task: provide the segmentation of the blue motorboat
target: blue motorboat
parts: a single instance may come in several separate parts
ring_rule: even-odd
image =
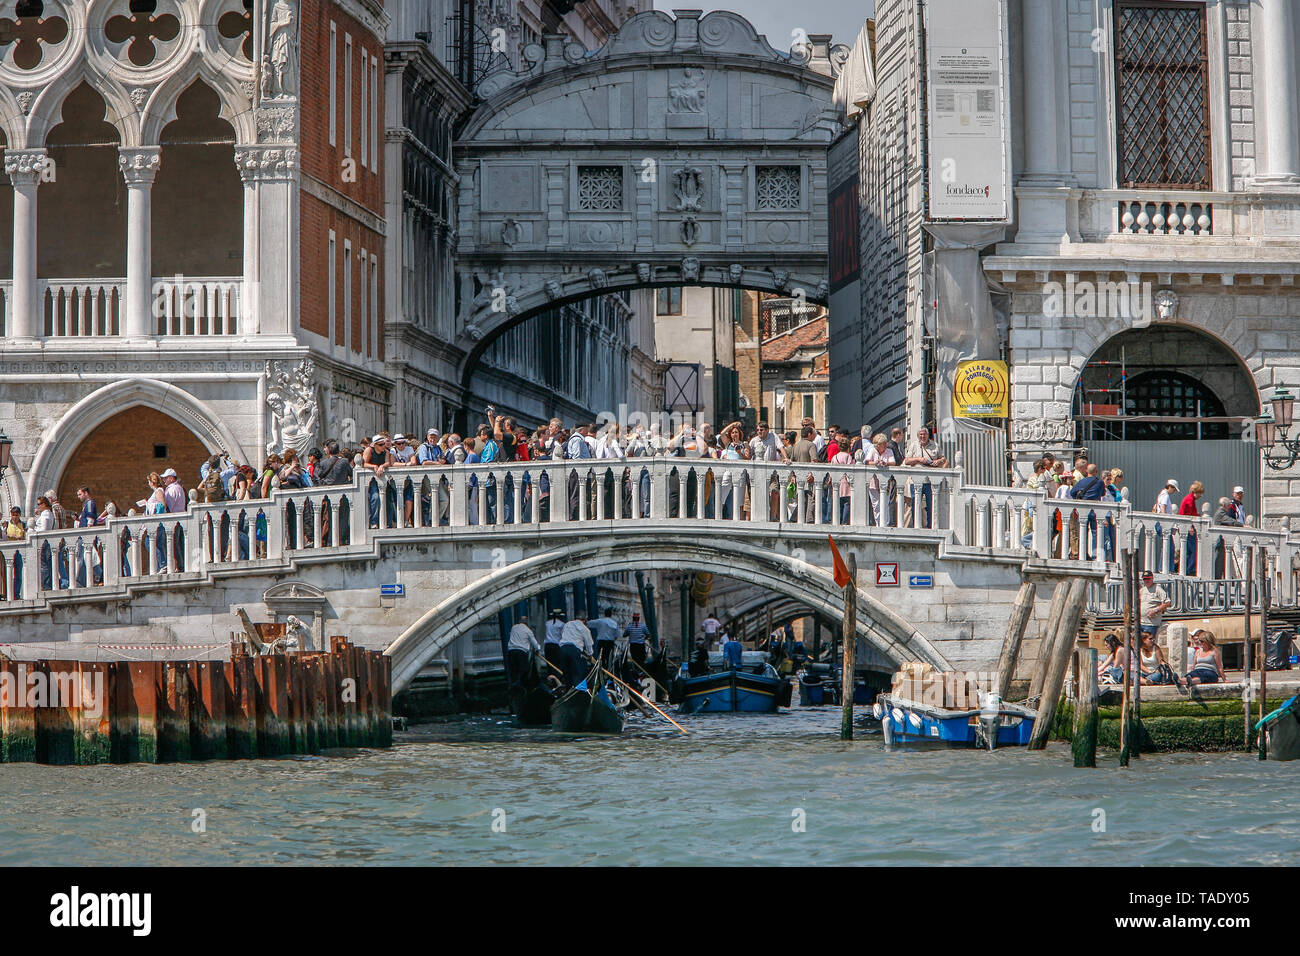
[[[674,697],[682,713],[748,712],[770,713],[790,704],[792,685],[788,679],[782,678],[767,661],[764,652],[746,652],[740,668],[732,669],[723,663],[720,655],[710,655],[710,672],[691,676],[688,664],[683,664],[674,685]]]
[[[1037,711],[1022,705],[1005,703],[995,696],[986,699],[983,708],[967,709],[952,709],[919,703],[889,694],[879,694],[871,712],[880,722],[887,746],[929,745],[955,747],[976,747],[992,750],[999,747],[1028,745]]]

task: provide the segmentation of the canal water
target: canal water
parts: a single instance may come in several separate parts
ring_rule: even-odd
[[[622,738],[559,738],[548,730],[516,730],[504,716],[478,716],[399,732],[393,750],[338,751],[328,756],[161,766],[58,767],[0,764],[0,864],[741,864],[845,864],[1294,865],[1300,862],[1300,821],[1292,805],[1300,764],[1260,763],[1250,755],[1147,755],[1120,771],[1114,752],[1102,752],[1098,771],[1072,769],[1068,749],[1055,743],[1044,753],[947,751],[885,752],[880,735],[861,728],[852,744],[839,741],[837,708],[797,709],[773,715],[702,715],[680,718],[689,735],[637,717]]]

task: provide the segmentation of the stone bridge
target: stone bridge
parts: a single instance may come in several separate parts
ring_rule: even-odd
[[[350,485],[275,492],[271,499],[195,506],[185,513],[117,518],[104,527],[44,532],[0,547],[0,642],[63,641],[109,644],[221,643],[240,630],[239,609],[260,621],[295,615],[310,626],[312,643],[338,632],[367,647],[388,649],[398,690],[461,636],[528,594],[606,572],[645,570],[702,570],[765,588],[832,622],[842,620],[843,599],[831,576],[828,534],[859,563],[859,658],[893,663],[914,658],[945,667],[987,669],[996,661],[1012,603],[1024,577],[1092,576],[1100,583],[1111,570],[1113,546],[1137,548],[1143,562],[1171,581],[1229,580],[1246,545],[1265,553],[1277,601],[1294,604],[1293,544],[1287,533],[1213,527],[1202,519],[1136,514],[1125,504],[1055,501],[1025,490],[964,486],[960,470],[732,462],[655,457],[615,461],[544,462],[393,469],[380,478],[361,471]],[[1035,639],[1048,609],[1040,599],[1027,637]],[[884,523],[875,522],[871,495],[879,488]],[[380,593],[383,585],[401,585],[401,597]],[[1079,529],[1077,550],[1071,551],[1070,527]],[[1025,517],[1033,517],[1033,530],[1022,538]],[[1171,554],[1181,555],[1177,572],[1168,564]]]
[[[775,50],[735,13],[680,10],[674,16],[654,10],[630,18],[602,48],[590,53],[556,35],[525,49],[526,71],[493,73],[477,87],[483,101],[467,119],[456,142],[459,218],[457,259],[462,278],[459,346],[464,350],[463,378],[496,334],[542,310],[595,294],[662,285],[716,285],[742,287],[824,301],[828,295],[826,149],[838,126],[831,100],[834,76],[849,49],[818,36],[786,53]]]

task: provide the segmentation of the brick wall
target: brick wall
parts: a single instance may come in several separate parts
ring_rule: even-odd
[[[88,485],[100,511],[112,500],[124,516],[140,500],[150,496],[147,474],[173,468],[187,490],[198,483],[199,469],[210,453],[190,430],[162,412],[143,406],[134,406],[113,416],[88,435],[79,446],[56,488],[63,507],[73,515],[81,509],[75,490],[82,485]],[[155,445],[166,445],[166,457],[154,458]]]
[[[350,352],[372,359],[383,360],[383,297],[384,237],[368,226],[383,219],[382,162],[384,147],[383,53],[381,40],[339,6],[326,0],[305,0],[302,7],[302,112],[300,141],[302,172],[324,186],[329,202],[303,191],[300,202],[301,247],[301,328],[324,336],[329,334],[329,230],[335,231],[335,344],[344,344],[344,241],[350,240],[352,257]],[[377,269],[375,303],[366,302],[366,317],[378,325],[367,333],[362,326],[361,249],[366,251],[365,273],[369,285],[372,255]],[[333,76],[335,137],[330,144],[331,41],[335,51]],[[359,215],[350,215],[351,202],[362,208]]]

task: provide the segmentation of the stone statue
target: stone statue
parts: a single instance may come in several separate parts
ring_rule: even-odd
[[[273,89],[276,96],[290,97],[296,94],[297,62],[297,41],[296,14],[289,0],[275,0],[271,13],[269,36],[270,59],[273,72]]]
[[[669,85],[669,113],[700,113],[704,112],[706,91],[701,84],[704,76],[704,71],[696,68],[688,68],[683,71],[683,76],[680,83]]]
[[[271,439],[266,446],[267,453],[294,449],[304,461],[307,451],[315,442],[319,408],[313,384],[314,364],[310,359],[304,359],[290,375],[279,362],[269,361],[266,366],[267,392],[267,405],[271,412]]]
[[[675,200],[674,208],[677,211],[700,211],[703,194],[703,178],[701,170],[692,166],[687,166],[679,169],[673,173]]]
[[[1162,321],[1171,321],[1176,317],[1179,300],[1178,295],[1171,289],[1166,288],[1158,291],[1154,297],[1154,304],[1157,318]]]

